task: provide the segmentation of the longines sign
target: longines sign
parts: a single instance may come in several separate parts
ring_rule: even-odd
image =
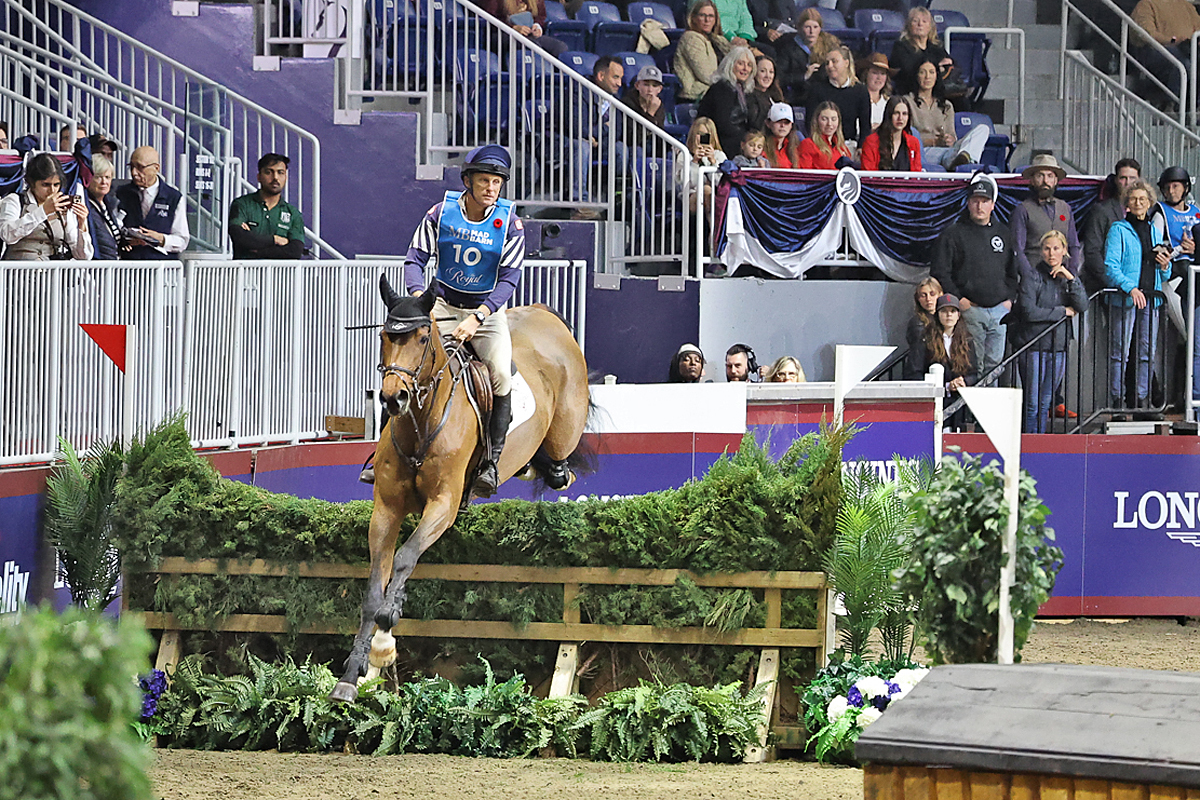
[[[1114,529],[1141,529],[1156,530],[1163,529],[1168,537],[1200,548],[1200,533],[1197,529],[1197,502],[1200,492],[1170,492],[1148,491],[1131,500],[1130,492],[1113,492],[1116,503]]]

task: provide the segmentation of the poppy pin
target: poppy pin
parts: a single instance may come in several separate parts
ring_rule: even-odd
[[[503,224],[501,220],[500,219],[495,219],[493,225],[497,228],[501,228]]]
[[[1060,215],[1060,221],[1066,221],[1066,216],[1064,215]]]

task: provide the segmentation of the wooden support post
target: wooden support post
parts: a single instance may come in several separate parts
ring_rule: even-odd
[[[178,664],[181,650],[181,635],[179,630],[164,630],[159,645],[155,668],[169,675],[173,673]]]
[[[823,635],[822,646],[819,651],[817,668],[820,669],[827,665],[830,656],[837,647],[836,617],[833,611],[836,601],[835,591],[831,588],[817,591],[817,616],[816,627]]]
[[[759,726],[759,744],[747,747],[743,760],[746,763],[757,763],[769,760],[772,754],[767,746],[767,736],[769,732],[778,688],[780,650],[771,648],[762,650],[755,685],[756,689],[767,683],[771,684],[762,697],[763,722]]]
[[[562,643],[559,647],[556,663],[548,696],[552,698],[559,697],[566,697],[577,692],[578,678],[577,674],[579,645],[572,643]]]

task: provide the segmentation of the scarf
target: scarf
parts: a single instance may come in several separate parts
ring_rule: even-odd
[[[1155,289],[1157,266],[1151,236],[1150,223],[1148,218],[1138,220],[1130,211],[1125,218],[1137,235],[1141,246],[1141,260],[1138,287],[1146,294],[1152,293]]]

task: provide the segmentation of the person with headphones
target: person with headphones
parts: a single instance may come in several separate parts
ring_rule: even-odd
[[[430,208],[414,235],[405,260],[405,284],[411,296],[419,296],[425,289],[424,270],[431,257],[436,261],[435,281],[429,289],[438,293],[432,314],[442,335],[450,335],[460,343],[470,341],[478,357],[488,365],[494,398],[490,426],[491,450],[473,490],[480,496],[491,496],[499,485],[497,465],[512,417],[510,399],[512,346],[504,308],[512,296],[522,273],[524,254],[524,231],[513,202],[499,197],[511,173],[512,160],[507,150],[498,144],[487,144],[470,151],[461,170],[463,192],[447,191],[444,200]]]
[[[761,382],[762,378],[755,354],[750,346],[742,343],[736,343],[727,350],[725,358],[725,373],[727,382]]]

